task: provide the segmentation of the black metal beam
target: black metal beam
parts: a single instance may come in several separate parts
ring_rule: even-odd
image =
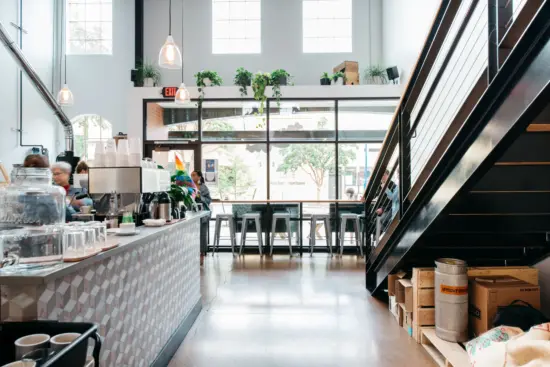
[[[546,165],[497,165],[490,168],[479,180],[472,189],[472,191],[550,191],[550,166]]]
[[[144,0],[135,0],[135,63],[136,69],[140,61],[141,63],[144,59]]]
[[[550,213],[550,191],[546,192],[531,192],[472,192],[457,198],[451,203],[447,212],[454,214],[493,214],[498,213],[503,214],[507,213],[526,214],[533,214]],[[537,180],[536,176],[530,179]],[[550,167],[547,168],[550,172]]]
[[[367,285],[372,294],[379,291],[388,274],[400,265],[407,253],[427,230],[455,196],[468,192],[480,178],[487,171],[545,107],[550,97],[550,70],[547,66],[550,62],[550,3],[546,2],[541,8],[489,87],[465,122],[463,126],[429,177],[425,187],[411,204],[407,216],[401,220],[392,237],[373,259],[367,271],[367,280],[372,279],[369,273],[376,274],[376,282],[370,280]]]

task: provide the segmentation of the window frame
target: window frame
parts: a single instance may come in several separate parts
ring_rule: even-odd
[[[65,37],[64,42],[65,54],[73,56],[91,55],[112,56],[114,44],[113,36],[114,14],[114,0],[65,0],[61,6],[65,6],[65,12],[66,18],[64,23],[65,31],[64,33]],[[95,38],[90,37],[91,30],[87,30],[90,23],[99,25],[101,34],[104,31],[102,27],[106,26],[109,34],[108,38]],[[71,5],[80,6],[84,6],[83,19],[77,20],[72,20],[71,15]],[[99,6],[99,18],[96,20],[87,20],[87,6],[94,5]],[[93,42],[102,43],[107,42],[108,46],[106,51],[97,50],[89,51],[87,45]],[[72,38],[70,34],[71,30],[73,24],[78,24],[83,30],[83,38]],[[103,11],[102,6],[110,5],[110,19],[106,20],[103,17]],[[75,42],[82,42],[83,50],[77,50],[70,45]]]
[[[213,55],[227,55],[262,54],[262,0],[211,0],[212,11],[211,20],[211,26],[212,32],[211,41],[212,45],[211,50]],[[246,4],[251,3],[258,3],[259,13],[257,18],[253,17],[249,18],[247,13],[242,18],[232,17],[231,12],[231,4],[244,3],[244,10],[251,8]],[[231,37],[232,30],[231,25],[232,22],[236,22],[243,23],[243,37]],[[216,3],[220,4],[227,3],[228,9],[227,17],[223,18],[216,18]],[[252,47],[240,49],[231,47],[231,42],[238,44],[242,44],[243,42],[258,43]],[[258,22],[257,27],[258,34],[254,37],[248,37],[249,33],[247,29],[248,26],[252,27],[252,22]],[[222,32],[216,28],[221,26],[220,22],[228,22],[226,31]],[[223,40],[227,41],[229,46],[222,50],[220,47]],[[221,37],[217,36],[218,30],[223,34],[227,34],[227,37]]]
[[[305,54],[323,54],[346,53],[353,53],[353,0],[302,0],[302,52]],[[315,20],[318,22],[330,22],[345,21],[350,23],[345,25],[349,27],[349,37],[345,36],[306,36],[307,30],[307,23]],[[315,8],[320,8],[320,3],[328,3],[333,2],[336,4],[344,1],[349,3],[349,17],[344,17],[340,18],[334,17],[316,17],[306,14],[307,4],[316,3],[318,4]],[[315,40],[318,42],[331,40],[335,43],[337,39],[350,41],[348,46],[340,50],[331,48],[320,49],[318,48],[311,48],[307,44],[307,40]],[[322,29],[334,29],[339,27],[325,25]],[[330,13],[334,14],[336,12],[332,11]]]

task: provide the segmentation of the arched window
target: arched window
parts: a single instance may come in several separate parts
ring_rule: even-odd
[[[79,156],[82,160],[93,160],[95,152],[95,143],[99,141],[105,141],[113,136],[111,123],[104,119],[98,115],[80,115],[73,119],[72,119],[74,134],[74,143],[75,155]]]

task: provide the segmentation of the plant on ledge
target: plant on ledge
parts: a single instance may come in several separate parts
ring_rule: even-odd
[[[268,99],[265,95],[265,88],[270,85],[271,81],[271,75],[268,73],[263,73],[259,72],[254,75],[252,82],[252,87],[254,94],[255,100],[260,101],[259,113],[262,114],[264,111],[265,101]]]
[[[280,99],[282,96],[280,89],[281,84],[286,86],[291,76],[286,70],[282,69],[276,69],[271,74],[271,84],[273,91],[273,96],[277,101],[277,106],[280,107]]]
[[[234,78],[234,85],[239,86],[239,90],[240,92],[242,97],[248,96],[247,91],[247,87],[251,86],[252,82],[253,74],[249,71],[241,67],[236,70],[236,74]]]
[[[365,80],[367,84],[387,84],[387,77],[386,70],[380,66],[378,65],[374,65],[369,67],[365,70]]]
[[[204,97],[204,88],[210,86],[221,86],[223,83],[223,79],[219,76],[217,72],[208,70],[204,70],[199,72],[194,75],[196,79],[196,84],[199,89],[201,101]]]
[[[331,78],[327,72],[324,72],[321,77],[320,82],[321,85],[330,85],[331,81]]]
[[[138,63],[137,67],[138,85],[141,85],[145,87],[153,87],[160,84],[160,80],[161,76],[160,71],[156,69],[154,65],[145,61]]]
[[[335,85],[343,85],[345,82],[345,76],[344,72],[340,71],[338,71],[332,75],[332,84]]]

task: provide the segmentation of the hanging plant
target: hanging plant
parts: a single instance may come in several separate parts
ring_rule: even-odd
[[[291,76],[286,70],[282,69],[277,69],[271,73],[271,84],[273,91],[273,96],[277,101],[277,106],[280,107],[280,99],[282,96],[280,88],[281,85],[287,85],[291,77]]]
[[[196,84],[200,93],[200,97],[201,101],[204,97],[204,88],[211,86],[221,86],[223,83],[223,79],[219,76],[217,72],[208,70],[204,70],[199,72],[194,75],[196,79]]]
[[[259,112],[261,115],[264,111],[265,101],[268,99],[265,95],[265,88],[270,85],[271,81],[271,74],[258,72],[254,76],[252,83],[252,87],[254,94],[254,99],[260,102]]]
[[[241,67],[236,70],[236,74],[234,78],[234,85],[239,86],[239,90],[240,92],[242,97],[248,96],[247,91],[247,87],[251,86],[252,82],[253,74],[249,71]]]

